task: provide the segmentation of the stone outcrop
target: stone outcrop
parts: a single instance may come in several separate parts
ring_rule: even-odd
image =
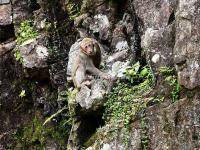
[[[180,150],[200,149],[199,114],[200,107],[199,100],[200,79],[199,75],[200,55],[199,49],[200,45],[200,0],[194,0],[131,0],[127,1],[79,0],[75,2],[60,0],[45,1],[25,0],[0,0],[0,149],[38,149],[36,148],[57,149],[76,148],[84,148],[88,150],[96,150],[98,145],[100,150],[130,150],[151,149],[156,150],[167,149],[171,150],[175,149]],[[102,117],[106,110],[104,106],[107,96],[111,91],[113,83],[104,80],[91,77],[92,82],[91,87],[84,86],[77,92],[74,88],[71,78],[71,67],[79,49],[80,40],[85,37],[90,37],[96,39],[102,51],[102,61],[100,69],[110,74],[119,81],[126,81],[126,70],[139,61],[141,67],[148,65],[152,71],[155,82],[150,92],[145,91],[140,96],[146,99],[158,96],[164,97],[164,101],[160,102],[145,103],[145,110],[136,112],[130,122],[125,145],[123,137],[125,128],[121,122],[106,122]],[[174,68],[173,78],[177,76],[177,80],[170,80],[172,84],[181,85],[181,90],[176,101],[172,101],[170,95],[178,94],[170,90],[166,77],[159,70],[163,67]],[[29,20],[37,35],[31,38],[21,33],[21,22]],[[103,132],[107,129],[117,130],[113,137],[112,132]],[[25,39],[21,44],[18,40],[20,36]],[[179,90],[176,85],[173,90]],[[42,124],[47,118],[47,124]]]

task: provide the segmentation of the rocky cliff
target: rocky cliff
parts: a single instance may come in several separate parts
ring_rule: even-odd
[[[98,0],[79,0],[75,1],[69,0],[0,0],[0,149],[37,149],[58,150],[62,149],[113,150],[191,150],[200,149],[200,133],[199,129],[200,123],[200,97],[198,92],[200,83],[199,77],[200,19],[200,1],[196,0]],[[71,67],[78,52],[81,40],[85,37],[92,38],[99,44],[102,54],[100,69],[110,74],[115,80],[109,81],[91,76],[91,87],[83,87],[78,91],[73,85],[71,78]]]

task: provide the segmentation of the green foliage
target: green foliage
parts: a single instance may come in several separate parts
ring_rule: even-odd
[[[175,72],[174,68],[163,66],[165,67],[160,67],[160,70],[159,70],[161,74],[165,77],[165,81],[167,81],[167,82],[172,88],[171,94],[172,100],[172,102],[174,102],[178,100],[180,96],[181,87],[178,81],[176,76],[175,75],[174,76]]]
[[[57,116],[62,112],[68,108],[64,106],[64,107],[60,109],[55,113],[46,119],[44,123],[42,124],[44,125],[51,121],[51,120]]]
[[[132,83],[136,82],[141,79],[140,78],[139,70],[140,66],[139,62],[137,63],[134,65],[132,65],[134,66],[126,70],[126,78]]]
[[[174,68],[163,66],[164,67],[160,67],[159,70],[162,75],[166,75],[165,76],[174,74]]]
[[[22,89],[19,95],[19,97],[23,98],[24,97],[26,96],[26,91],[23,89]]]
[[[174,102],[178,100],[180,96],[181,87],[176,77],[177,76],[169,76],[164,79],[169,83],[169,84],[172,88],[171,94],[172,98],[172,102]]]
[[[23,64],[23,59],[21,55],[20,50],[17,48],[15,51],[14,55],[17,62],[20,62],[18,63]]]
[[[34,31],[33,25],[31,20],[26,20],[22,22],[21,21],[19,32],[19,34],[17,38],[17,43],[20,44],[21,44],[25,41],[29,39],[34,38],[39,35],[38,34],[36,31]]]
[[[149,66],[145,66],[141,69],[140,69],[141,67],[139,62],[138,62],[131,67],[132,68],[127,69],[126,74],[125,72],[127,80],[130,81],[130,82],[135,84],[144,82],[145,80],[145,84],[151,85],[153,82],[153,75],[151,70]]]
[[[124,145],[128,147],[129,137],[129,128],[131,121],[136,115],[139,112],[144,108],[146,108],[146,104],[154,102],[159,102],[163,100],[163,98],[147,98],[143,96],[144,93],[149,91],[153,82],[153,75],[150,68],[147,66],[141,68],[140,64],[136,63],[133,67],[128,69],[126,73],[127,81],[118,81],[109,94],[107,98],[107,102],[105,104],[105,108],[104,119],[105,119],[107,123],[122,124],[123,128],[122,129]]]
[[[43,125],[43,120],[40,115],[36,115],[33,119],[34,120],[23,127],[19,128],[14,134],[14,138],[16,142],[21,144],[21,148],[23,149],[27,149],[31,147],[29,146],[35,145],[37,150],[41,149],[42,150],[44,149],[44,145],[47,139],[51,138],[60,143],[60,144],[64,144],[70,130],[70,128],[65,119],[61,120],[63,121],[58,122],[56,126],[50,125]],[[38,144],[35,144],[36,143]]]
[[[66,5],[68,13],[70,20],[73,20],[80,15],[80,10],[79,6],[72,1],[73,0],[68,0],[67,5]]]
[[[49,128],[44,128],[44,126],[42,126],[42,124],[41,120],[35,117],[31,123],[23,128],[18,129],[16,133],[15,134],[15,138],[19,144],[20,143],[23,144],[23,147],[27,147],[34,143],[35,142],[39,142],[39,147],[43,146],[46,139],[46,137],[50,132],[51,129]]]

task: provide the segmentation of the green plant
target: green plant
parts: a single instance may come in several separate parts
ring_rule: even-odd
[[[174,68],[163,66],[165,67],[160,67],[160,69],[159,70],[161,74],[165,77],[165,81],[167,81],[167,82],[172,88],[171,94],[172,100],[172,102],[174,102],[178,100],[180,96],[181,87],[178,81],[176,75],[175,77],[175,72]]]
[[[73,0],[68,0],[67,5],[66,5],[68,13],[70,20],[73,20],[80,15],[80,10],[79,6],[72,1]]]
[[[172,88],[171,94],[172,98],[172,102],[174,102],[178,100],[180,96],[181,87],[176,77],[177,76],[169,76],[164,79],[169,83],[169,84]]]
[[[17,48],[16,47],[14,55],[17,62],[20,62],[18,63],[23,64],[23,59],[21,55],[20,50]]]
[[[143,96],[144,92],[146,92],[151,89],[151,86],[153,82],[153,75],[151,71],[150,67],[147,66],[141,67],[139,63],[136,63],[133,67],[128,69],[126,73],[126,75],[128,82],[124,81],[118,81],[114,86],[111,92],[108,96],[105,105],[106,110],[105,108],[104,118],[108,124],[110,122],[118,124],[118,123],[123,124],[122,132],[123,138],[123,142],[125,146],[128,146],[130,125],[131,121],[141,109],[146,108],[147,103],[155,102],[163,100],[161,97],[161,99],[157,98],[147,98]],[[117,127],[115,131],[114,129],[114,134],[118,131]]]
[[[132,67],[127,69],[125,75],[126,73],[126,77],[129,82],[130,80],[130,82],[135,84],[140,83],[144,83],[145,80],[145,84],[147,84],[151,85],[153,82],[153,74],[149,66],[147,66],[141,67],[140,63],[138,61],[137,63],[132,66]]]
[[[22,89],[19,95],[19,97],[23,98],[24,97],[26,96],[26,91],[23,89]]]
[[[25,41],[29,39],[34,38],[39,35],[38,34],[36,31],[34,31],[33,25],[31,20],[26,20],[22,22],[21,22],[19,31],[19,35],[17,37],[17,43],[20,44],[21,44]]]
[[[42,124],[44,125],[51,121],[51,120],[57,116],[65,110],[68,108],[65,106],[64,107],[60,109],[55,113],[46,119],[44,123]]]
[[[137,63],[132,66],[132,67],[127,69],[125,75],[126,73],[126,77],[131,83],[138,82],[136,81],[140,80],[139,70],[140,66],[140,64],[138,61]]]
[[[159,72],[163,75],[165,76],[174,74],[175,71],[174,68],[163,66],[159,68]]]
[[[46,141],[48,139],[53,139],[61,144],[62,143],[63,145],[66,141],[68,136],[69,131],[70,133],[70,128],[65,119],[64,119],[61,121],[57,122],[57,124],[55,125],[43,125],[43,119],[41,116],[41,114],[37,114],[33,119],[32,122],[30,122],[22,127],[18,128],[13,134],[13,137],[17,143],[20,143],[21,147],[22,145],[21,149],[27,149],[34,145],[36,146],[36,149],[43,149]]]

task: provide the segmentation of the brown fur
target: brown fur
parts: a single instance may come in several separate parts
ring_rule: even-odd
[[[90,38],[85,38],[81,41],[80,45],[80,49],[79,54],[74,62],[73,66],[72,67],[72,76],[75,87],[76,87],[80,88],[82,84],[87,83],[88,85],[87,78],[87,74],[88,72],[93,75],[97,75],[106,79],[107,79],[111,78],[105,73],[104,73],[98,69],[101,62],[101,53],[99,45],[96,43],[94,39]]]

